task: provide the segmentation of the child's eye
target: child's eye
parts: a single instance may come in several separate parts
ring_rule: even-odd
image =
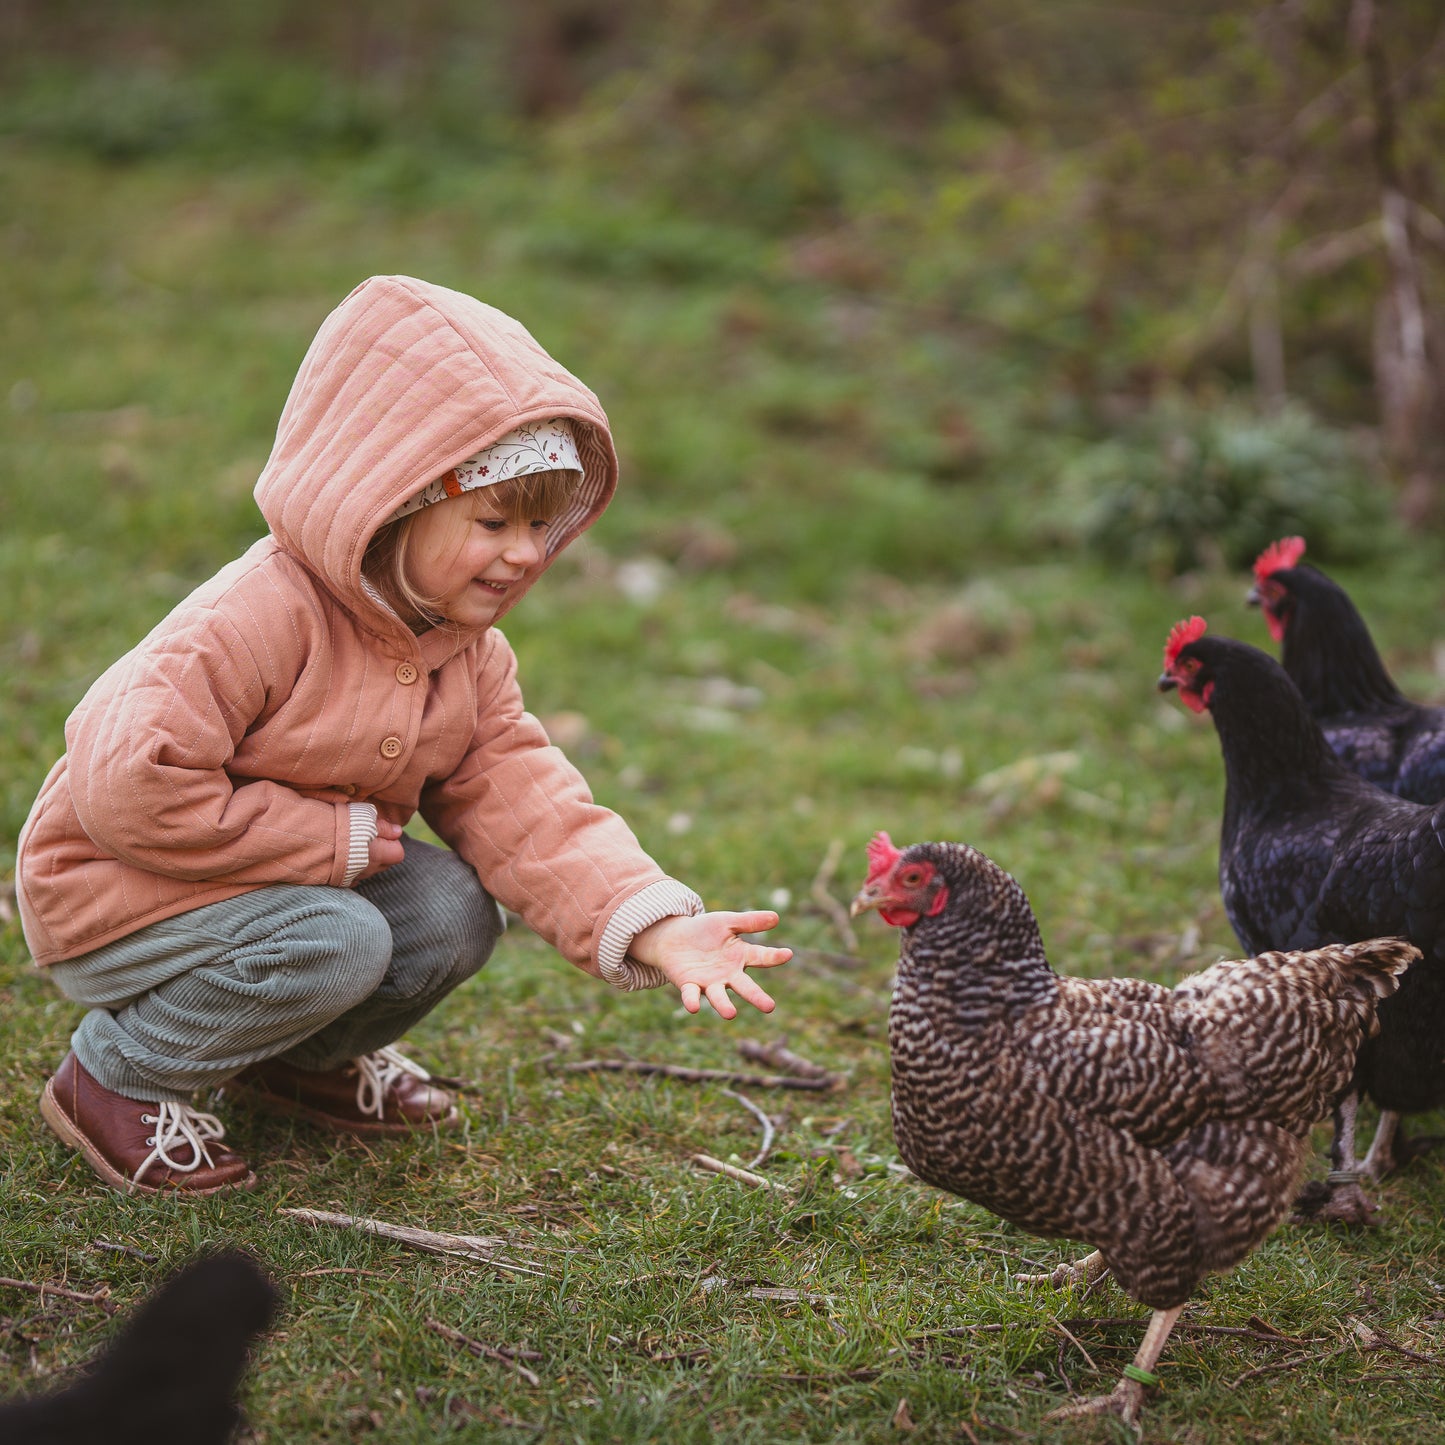
[[[481,517],[476,519],[484,529],[490,533],[501,533],[508,525],[504,518]]]
[[[530,524],[533,530],[544,531],[551,525],[551,518],[538,518],[532,520]]]

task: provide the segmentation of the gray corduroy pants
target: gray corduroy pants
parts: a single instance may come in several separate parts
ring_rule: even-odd
[[[279,1056],[301,1069],[325,1070],[393,1042],[488,960],[502,929],[501,913],[472,870],[455,853],[407,837],[404,861],[350,888],[280,885],[262,888],[152,924],[116,942],[46,969],[65,995],[89,1009],[71,1039],[79,1063],[104,1087],[134,1100],[187,1102],[198,1089],[219,1085],[253,1062]]]

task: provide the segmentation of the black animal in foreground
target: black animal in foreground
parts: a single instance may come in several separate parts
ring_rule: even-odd
[[[1310,1133],[1352,1076],[1358,1048],[1374,1027],[1375,1002],[1390,995],[1417,950],[1397,938],[1218,963],[1170,988],[1131,978],[1087,979],[1057,975],[1046,958],[1035,916],[1019,884],[983,854],[959,843],[926,843],[899,850],[881,833],[869,845],[870,872],[852,910],[875,909],[902,932],[899,971],[889,1019],[894,1134],[903,1160],[916,1175],[1037,1234],[1085,1240],[1097,1250],[1079,1264],[1029,1279],[1060,1284],[1112,1271],[1123,1289],[1155,1311],[1138,1353],[1113,1392],[1057,1413],[1114,1413],[1133,1423],[1170,1329],[1203,1275],[1231,1268],[1252,1250],[1290,1207]]]
[[[1270,545],[1254,563],[1255,582],[1247,601],[1261,608],[1272,638],[1281,644],[1281,662],[1331,746],[1351,770],[1385,790],[1415,802],[1434,803],[1445,799],[1445,709],[1413,702],[1403,695],[1386,669],[1363,618],[1344,589],[1313,566],[1300,562],[1306,548],[1302,537],[1287,537]]]
[[[1397,1137],[1400,1115],[1434,1108],[1445,1101],[1445,804],[1423,806],[1386,793],[1357,776],[1333,753],[1298,690],[1279,664],[1258,649],[1232,639],[1206,637],[1204,620],[1195,616],[1171,630],[1159,689],[1177,689],[1185,704],[1214,718],[1227,775],[1218,866],[1225,913],[1245,950],[1306,949],[1386,935],[1406,937],[1423,954],[1379,1012],[1380,1032],[1361,1049],[1355,1084],[1336,1110],[1329,1197],[1300,1202],[1321,1217],[1366,1224],[1376,1208],[1360,1189],[1360,1176],[1378,1180],[1397,1163],[1404,1144]],[[1362,1091],[1382,1110],[1378,1130],[1362,1166],[1355,1160],[1355,1110]]]
[[[0,1403],[0,1441],[6,1445],[227,1445],[242,1417],[236,1399],[252,1340],[268,1327],[278,1307],[277,1290],[252,1258],[235,1251],[204,1258],[185,1267],[141,1303],[116,1338],[77,1380],[49,1394]]]

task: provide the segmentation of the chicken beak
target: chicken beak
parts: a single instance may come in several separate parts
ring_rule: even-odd
[[[1179,686],[1178,681],[1168,673],[1164,673],[1157,679],[1156,686],[1157,690],[1162,693],[1174,690]]]
[[[1258,607],[1262,605],[1263,599],[1258,586],[1252,586],[1245,599],[1247,605],[1253,607]]]
[[[866,911],[880,907],[885,901],[883,894],[871,885],[865,885],[852,900],[849,909],[849,917],[855,918]]]

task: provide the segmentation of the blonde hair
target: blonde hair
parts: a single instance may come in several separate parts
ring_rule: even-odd
[[[582,481],[582,473],[568,469],[532,472],[482,488],[469,489],[459,497],[431,505],[451,505],[457,524],[475,519],[479,515],[497,515],[512,523],[555,518],[574,496]],[[415,522],[430,509],[425,507],[380,527],[367,545],[360,571],[405,622],[430,626],[445,625],[447,620],[438,610],[438,599],[424,595],[414,584],[407,565]],[[464,497],[472,502],[468,508],[460,505]]]

